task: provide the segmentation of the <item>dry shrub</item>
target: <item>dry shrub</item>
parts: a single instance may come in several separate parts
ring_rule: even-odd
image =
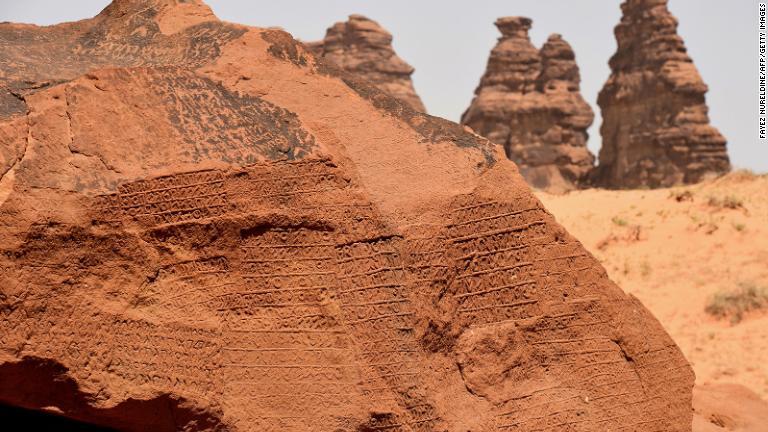
[[[710,207],[714,207],[720,209],[731,209],[735,210],[740,209],[744,209],[743,200],[733,195],[727,195],[729,196],[722,197],[710,196],[707,203]]]
[[[745,314],[749,312],[768,308],[768,288],[759,286],[752,284],[741,284],[737,290],[725,291],[721,291],[714,294],[707,303],[705,310],[708,314],[712,315],[718,318],[729,318],[732,324],[736,324],[742,320]]]
[[[688,190],[683,190],[685,191],[671,191],[669,195],[669,198],[671,198],[678,202],[693,201],[693,194],[692,192]]]

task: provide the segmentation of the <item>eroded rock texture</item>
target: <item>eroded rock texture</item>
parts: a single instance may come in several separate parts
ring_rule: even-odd
[[[539,51],[531,42],[528,33],[532,20],[522,17],[503,17],[495,22],[502,34],[490,55],[486,70],[476,91],[472,103],[462,117],[462,122],[478,133],[503,146],[508,157],[517,164],[523,176],[532,186],[556,192],[572,189],[584,180],[593,166],[594,158],[586,146],[588,136],[586,130],[592,123],[594,114],[579,92],[580,77],[573,50],[559,34],[552,34]]]
[[[396,54],[392,46],[392,35],[374,21],[364,16],[354,14],[345,22],[338,22],[328,29],[323,41],[311,42],[307,44],[316,56],[325,60],[360,78],[370,82],[380,89],[404,102],[417,111],[426,112],[424,105],[416,93],[411,79],[414,69]]]
[[[93,19],[50,27],[0,24],[2,75],[0,230],[0,403],[25,409],[47,409],[74,420],[125,431],[227,430],[236,431],[371,431],[690,430],[693,372],[676,345],[644,307],[612,283],[599,263],[547,213],[497,147],[455,124],[425,115],[346,73],[323,67],[285,32],[220,23],[203,4],[165,0],[119,0]]]
[[[628,0],[621,4],[623,15],[614,32],[619,47],[609,63],[612,73],[599,95],[598,100],[603,120],[601,127],[602,145],[599,155],[599,164],[594,173],[594,180],[598,185],[621,188],[648,187],[662,187],[697,182],[707,177],[728,172],[730,167],[725,138],[709,122],[705,96],[707,88],[687,52],[683,41],[677,33],[677,21],[667,8],[667,0]]]

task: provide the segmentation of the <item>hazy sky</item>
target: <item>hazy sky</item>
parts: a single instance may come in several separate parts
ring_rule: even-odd
[[[327,27],[353,13],[361,13],[379,22],[394,35],[394,46],[399,55],[417,69],[413,77],[416,89],[431,114],[457,121],[470,102],[475,88],[484,70],[489,52],[499,35],[493,23],[499,16],[522,15],[534,19],[531,35],[534,44],[540,47],[550,33],[560,33],[573,46],[581,70],[583,95],[596,112],[596,119],[590,131],[589,146],[596,154],[600,147],[599,125],[601,121],[596,101],[598,92],[609,75],[608,60],[617,48],[612,29],[620,19],[620,0],[476,0],[471,2],[448,0],[287,0],[273,1],[209,0],[208,4],[221,19],[256,26],[280,26],[302,40],[321,40]],[[680,22],[679,32],[710,91],[707,97],[712,122],[727,138],[732,164],[737,168],[750,168],[759,172],[768,172],[768,141],[760,142],[757,137],[757,2],[752,0],[670,0],[669,8]],[[0,21],[29,22],[43,25],[95,16],[109,0],[0,0]]]

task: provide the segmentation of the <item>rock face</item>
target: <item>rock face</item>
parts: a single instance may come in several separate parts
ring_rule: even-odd
[[[453,123],[418,112],[363,81],[318,61],[287,33],[220,22],[198,2],[118,0],[93,19],[47,27],[0,24],[1,95],[0,138],[0,403],[21,410],[43,410],[82,422],[128,431],[226,430],[237,431],[524,431],[537,429],[690,431],[693,372],[678,348],[648,311],[609,280],[603,268],[543,207],[498,147]]]
[[[491,52],[486,70],[477,89],[471,105],[462,117],[462,123],[469,126],[478,133],[503,146],[508,157],[517,164],[523,176],[532,186],[556,192],[572,189],[583,181],[593,166],[594,158],[586,146],[588,136],[586,130],[592,124],[594,113],[579,93],[580,75],[571,46],[557,34],[551,35],[540,51],[531,43],[528,33],[532,20],[522,17],[507,17],[496,20],[496,25],[502,33],[498,43]]]
[[[396,54],[392,46],[392,35],[374,21],[362,15],[350,15],[348,21],[336,23],[328,29],[323,41],[313,42],[307,44],[316,56],[322,58],[355,76],[373,83],[376,87],[404,102],[417,111],[426,112],[424,105],[416,93],[411,79],[414,69]]]
[[[707,89],[685,48],[683,41],[677,34],[677,21],[667,9],[667,0],[627,0],[621,6],[624,15],[614,31],[619,48],[609,62],[612,73],[599,95],[598,102],[602,112],[603,122],[601,126],[602,146],[599,155],[599,164],[594,173],[594,181],[599,185],[619,188],[660,187],[697,182],[707,177],[724,173],[730,170],[725,138],[709,122],[705,96]]]

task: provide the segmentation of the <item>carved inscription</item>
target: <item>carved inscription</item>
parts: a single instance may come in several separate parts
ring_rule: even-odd
[[[413,335],[414,312],[406,293],[406,271],[395,240],[391,238],[369,240],[337,246],[337,261],[340,283],[339,298],[341,302],[345,322],[357,339],[361,339],[360,352],[367,375],[380,378],[394,394],[397,402],[408,413],[403,422],[413,431],[433,431],[441,421],[425,394],[419,378],[420,357],[418,347]],[[381,391],[374,387],[376,381],[370,381],[366,383],[366,394],[374,398]]]
[[[456,207],[453,211],[453,222],[447,226],[448,237],[456,257],[456,267],[464,270],[455,277],[452,293],[458,304],[458,318],[463,322],[473,325],[483,325],[502,321],[517,320],[540,315],[541,311],[536,294],[537,284],[534,274],[536,251],[535,247],[547,241],[542,211],[535,206],[516,210],[509,205],[489,202]]]
[[[590,430],[664,430],[669,427],[662,419],[666,408],[661,404],[670,387],[661,385],[660,379],[685,383],[688,378],[675,373],[686,364],[672,365],[652,376],[640,378],[645,364],[653,368],[673,356],[674,346],[659,348],[631,360],[618,343],[608,337],[614,333],[611,319],[604,308],[604,299],[587,294],[602,291],[594,284],[603,277],[596,262],[577,242],[560,237],[548,227],[543,210],[536,204],[517,206],[468,199],[454,208],[452,221],[446,227],[456,268],[460,270],[449,290],[457,301],[456,315],[463,325],[484,327],[514,324],[521,331],[537,362],[535,368],[525,371],[525,377],[532,379],[545,370],[547,376],[559,378],[551,386],[544,381],[533,381],[526,393],[511,396],[501,404],[495,425],[499,431]],[[652,390],[647,383],[660,383]]]
[[[333,266],[334,241],[331,232],[297,228],[274,228],[243,240],[239,270],[243,282],[240,289],[220,296],[213,301],[224,324],[226,339],[224,354],[225,394],[252,400],[251,410],[244,414],[251,422],[247,428],[253,430],[295,430],[322,431],[340,429],[339,418],[350,415],[350,411],[358,404],[360,372],[339,314],[332,301],[337,282]],[[326,414],[315,415],[319,410]]]
[[[155,282],[149,285],[148,290],[141,295],[147,302],[160,308],[162,314],[162,309],[169,309],[178,320],[199,325],[218,321],[215,312],[216,300],[226,293],[235,289],[238,284],[238,279],[231,274],[229,261],[223,257],[214,257],[208,259],[182,262],[161,268],[158,272]]]
[[[115,221],[133,219],[149,225],[158,225],[197,220],[223,215],[228,210],[227,197],[224,187],[224,179],[222,173],[217,171],[200,171],[139,181],[122,185],[118,189],[118,193],[97,197],[96,204],[100,214],[108,221]]]

